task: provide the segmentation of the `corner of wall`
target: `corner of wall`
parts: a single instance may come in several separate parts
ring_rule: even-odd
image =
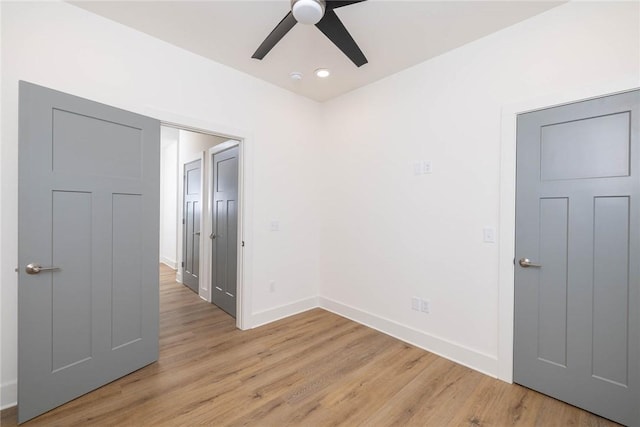
[[[177,270],[177,261],[175,260],[173,260],[163,256],[160,257],[160,262],[166,265],[172,269],[175,270]]]
[[[0,411],[17,405],[17,381],[11,381],[0,385]]]
[[[481,353],[457,343],[452,342],[382,317],[347,305],[325,297],[319,297],[319,307],[374,329],[410,344],[490,376],[496,378],[498,373],[498,361],[496,357]]]
[[[318,301],[318,297],[311,297],[297,301],[271,309],[258,312],[253,314],[250,327],[255,328],[291,316],[319,307]]]

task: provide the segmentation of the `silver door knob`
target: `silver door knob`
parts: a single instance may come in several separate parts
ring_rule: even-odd
[[[541,265],[533,263],[532,263],[530,259],[526,258],[521,258],[519,261],[519,265],[524,268],[535,267],[539,268]]]
[[[25,272],[28,274],[38,274],[43,271],[59,271],[60,269],[61,268],[53,266],[49,267],[43,267],[38,264],[34,263],[29,263],[25,268]]]

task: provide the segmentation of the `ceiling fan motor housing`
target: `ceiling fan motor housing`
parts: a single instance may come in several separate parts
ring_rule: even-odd
[[[292,0],[291,2],[293,15],[298,23],[304,24],[313,25],[319,22],[322,18],[324,14],[326,6],[326,0]]]
[[[364,0],[338,0],[327,2],[329,0],[291,0],[291,11],[287,13],[260,45],[251,58],[262,60],[285,35],[298,23],[314,25],[358,67],[362,66],[368,62],[358,45],[340,20],[334,10],[335,9],[366,1]]]

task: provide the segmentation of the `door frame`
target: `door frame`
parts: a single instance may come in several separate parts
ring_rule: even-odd
[[[578,88],[534,98],[513,104],[503,105],[501,113],[500,164],[499,213],[499,235],[498,308],[498,337],[497,378],[509,383],[513,383],[514,319],[515,260],[516,186],[516,121],[519,114],[540,110],[640,89],[640,79],[636,76],[630,76],[619,80],[582,88]]]
[[[245,246],[238,244],[237,288],[237,303],[236,328],[243,330],[251,329],[254,325],[251,309],[252,305],[252,291],[251,287],[253,259],[251,245],[253,234],[252,220],[253,216],[253,171],[251,167],[253,163],[253,134],[249,131],[235,128],[198,118],[184,116],[168,111],[147,107],[141,113],[160,120],[161,125],[194,132],[213,135],[237,141],[239,147],[238,180],[238,242],[244,242]],[[209,272],[203,271],[203,266],[209,263],[201,263],[200,271],[202,275],[200,285],[202,290],[203,281],[208,279]],[[210,230],[210,223],[208,228],[203,214],[201,218],[201,230]],[[203,253],[201,245],[201,260],[205,256],[210,257],[210,251]],[[203,183],[207,177],[203,175]],[[225,145],[225,142],[217,146]],[[210,291],[208,299],[210,301]]]

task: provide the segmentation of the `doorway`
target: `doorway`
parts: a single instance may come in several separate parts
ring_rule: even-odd
[[[212,297],[213,293],[211,283],[216,272],[214,247],[211,243],[213,234],[212,196],[214,163],[212,153],[235,147],[238,152],[238,165],[241,165],[242,141],[231,137],[216,135],[207,131],[196,130],[172,124],[163,124],[161,128],[162,139],[161,226],[160,234],[161,262],[176,270],[176,280],[190,288],[206,301],[213,302]],[[233,248],[228,248],[241,263],[242,249],[241,227],[236,227],[234,237],[231,241]],[[234,288],[242,277],[237,272],[242,268],[239,262],[234,267]],[[239,196],[236,205],[236,221],[242,217],[242,206]],[[235,175],[236,184],[241,192],[241,168],[236,168]],[[242,302],[239,296],[237,300],[238,308]],[[238,327],[241,327],[241,319],[238,319]],[[234,292],[234,306],[236,301]]]
[[[176,224],[179,187],[177,183],[179,160],[177,143],[173,155],[161,159],[160,152],[171,153],[170,149],[159,150],[161,124],[159,120],[28,83],[20,82],[20,184],[19,264],[25,268],[19,270],[19,358],[21,362],[18,373],[20,410],[19,419],[23,421],[157,360],[158,348],[158,254],[165,252],[158,245],[159,216],[157,206],[162,206],[164,222]],[[175,225],[167,234],[176,246],[181,241]],[[238,276],[242,281],[243,253],[238,246]],[[175,270],[179,257],[160,259]],[[242,241],[243,229],[241,220],[236,235]],[[160,176],[165,185],[160,203]],[[241,161],[237,179],[243,183]],[[242,330],[243,324],[241,315],[235,323]],[[174,186],[174,190],[168,198],[165,191]],[[244,209],[239,196],[238,211]],[[244,145],[236,140],[242,154]],[[160,174],[161,168],[173,172]],[[228,137],[217,137],[226,142]]]

